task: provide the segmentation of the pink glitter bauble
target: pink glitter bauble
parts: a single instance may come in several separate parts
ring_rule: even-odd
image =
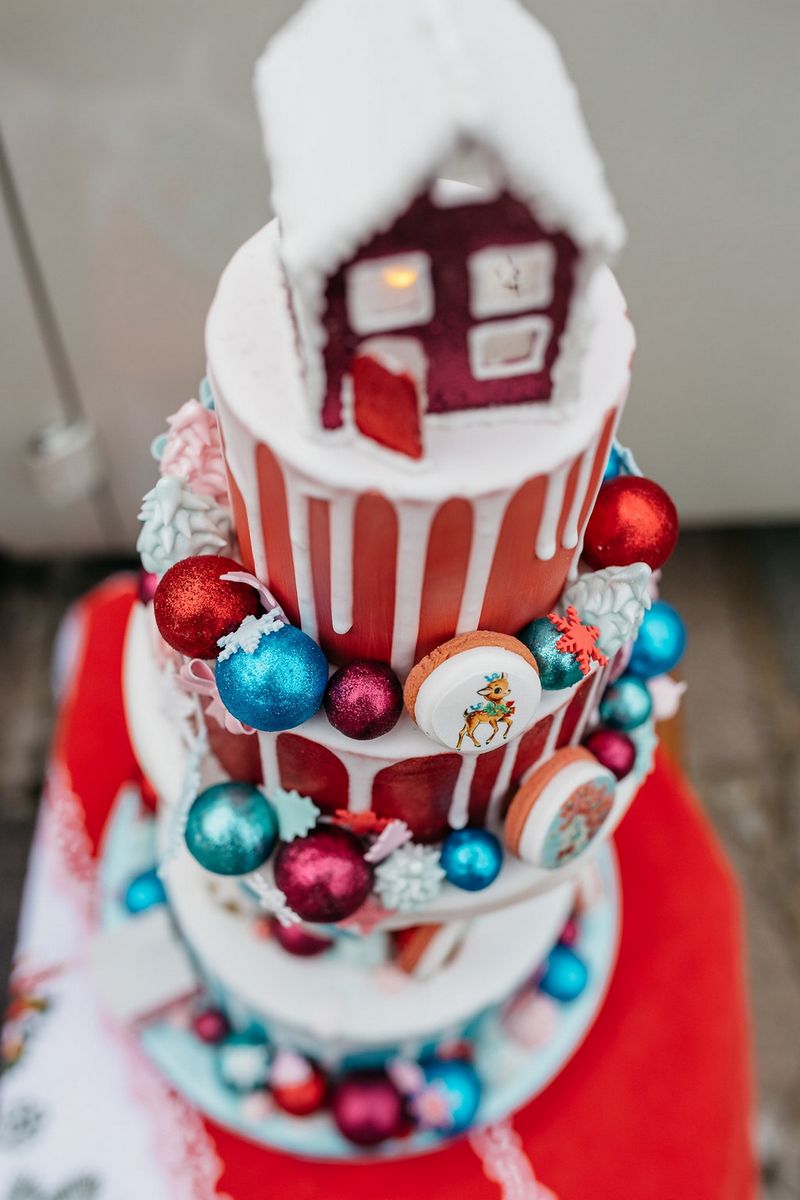
[[[404,1103],[400,1093],[388,1077],[380,1072],[364,1072],[354,1073],[343,1078],[334,1089],[331,1104],[333,1118],[341,1134],[354,1144],[365,1147],[373,1147],[403,1132],[405,1122]]]
[[[606,729],[598,729],[589,735],[584,742],[585,748],[598,759],[600,763],[614,774],[619,781],[632,771],[636,756],[636,749],[630,738],[621,731]]]
[[[562,944],[571,948],[576,945],[580,934],[580,928],[576,919],[573,917],[568,920],[561,933],[559,940]]]
[[[146,605],[152,602],[159,582],[159,576],[154,573],[140,570],[138,577],[138,597],[141,603]]]
[[[293,955],[303,957],[311,957],[323,953],[331,947],[331,941],[307,932],[302,926],[295,924],[284,926],[279,921],[273,920],[271,929],[272,935],[286,952]]]
[[[230,1033],[230,1025],[225,1015],[221,1010],[214,1008],[208,1008],[194,1014],[191,1021],[191,1028],[196,1037],[204,1043],[214,1045],[219,1043]]]
[[[389,666],[379,662],[364,660],[353,662],[337,670],[331,678],[326,689],[324,704],[329,721],[338,731],[351,738],[359,740],[370,740],[389,732],[396,724],[403,710],[403,694],[400,682]]]
[[[364,859],[361,843],[352,834],[336,826],[318,826],[306,836],[281,845],[275,861],[275,882],[286,897],[288,905],[304,920],[325,923],[339,921],[354,913],[362,904],[371,890],[374,870]]]

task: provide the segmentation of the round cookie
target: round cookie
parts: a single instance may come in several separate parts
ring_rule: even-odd
[[[553,870],[572,862],[596,839],[612,810],[617,782],[615,776],[586,750],[580,747],[569,747],[560,750],[530,775],[515,794],[505,818],[504,837],[508,850],[529,864]]]
[[[430,653],[414,667],[406,680],[404,698],[409,714],[426,736],[446,747],[466,754],[480,754],[514,740],[530,727],[541,699],[541,684],[535,659],[525,645],[513,636],[485,631],[476,631],[450,640]]]

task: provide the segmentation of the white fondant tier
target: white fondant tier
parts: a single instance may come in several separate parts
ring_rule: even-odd
[[[553,606],[577,557],[627,391],[634,339],[622,296],[610,271],[598,270],[588,293],[590,333],[582,366],[580,398],[569,411],[533,404],[430,417],[425,459],[414,465],[350,431],[324,432],[312,425],[277,247],[277,230],[274,222],[243,245],[224,272],[209,315],[206,334],[209,375],[220,419],[237,530],[244,561],[272,589],[291,617],[337,662],[364,657],[390,662],[403,677],[418,658],[457,633],[483,628],[510,634]]]
[[[171,867],[166,883],[171,907],[213,996],[228,1009],[237,1026],[259,1023],[276,1045],[289,1046],[335,1067],[347,1056],[401,1052],[413,1058],[429,1044],[463,1035],[476,1018],[506,1001],[535,971],[557,939],[570,914],[575,898],[575,883],[567,883],[541,896],[470,923],[454,956],[427,979],[412,978],[384,965],[370,967],[337,951],[305,960],[286,953],[275,940],[259,941],[252,932],[252,921],[220,904],[211,892],[209,875],[185,853]],[[344,934],[351,943],[361,940]]]
[[[139,606],[132,611],[126,643],[124,678],[128,726],[139,763],[160,799],[162,826],[166,828],[181,791],[188,749],[180,721],[169,702],[163,703],[164,682],[155,652],[150,612]],[[617,786],[613,807],[587,851],[556,870],[528,865],[507,852],[499,876],[491,886],[480,892],[465,892],[446,882],[435,901],[412,913],[392,912],[379,926],[388,929],[466,919],[512,906],[558,887],[565,881],[575,879],[598,848],[610,837],[632,801],[642,781],[651,768],[654,739],[649,723],[631,734],[637,746],[637,761],[633,772]],[[210,759],[203,764],[203,784],[208,784],[226,776],[217,762]],[[323,744],[305,736],[322,716],[309,721],[297,735],[313,747]],[[398,738],[421,737],[436,754],[436,747],[411,727],[399,729]],[[296,786],[292,779],[281,773],[282,786]],[[493,755],[482,755],[462,762],[479,763]],[[548,757],[554,752],[555,742],[551,742],[546,752]],[[331,736],[341,737],[331,729]]]

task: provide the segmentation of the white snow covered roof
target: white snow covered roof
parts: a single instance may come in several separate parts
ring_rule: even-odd
[[[313,309],[320,303],[323,281],[373,235],[389,226],[431,180],[456,148],[466,142],[481,145],[500,164],[512,192],[531,206],[544,226],[567,231],[580,247],[604,259],[622,244],[624,231],[581,114],[578,99],[553,38],[514,0],[311,0],[270,42],[256,69],[256,94],[273,180],[273,204],[280,221],[283,259],[293,283]]]

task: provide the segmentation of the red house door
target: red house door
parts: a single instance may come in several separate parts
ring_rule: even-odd
[[[360,433],[389,449],[415,459],[421,458],[423,452],[421,422],[425,396],[425,357],[416,339],[397,337],[379,337],[362,343],[352,361],[350,372],[352,381],[355,424]]]

